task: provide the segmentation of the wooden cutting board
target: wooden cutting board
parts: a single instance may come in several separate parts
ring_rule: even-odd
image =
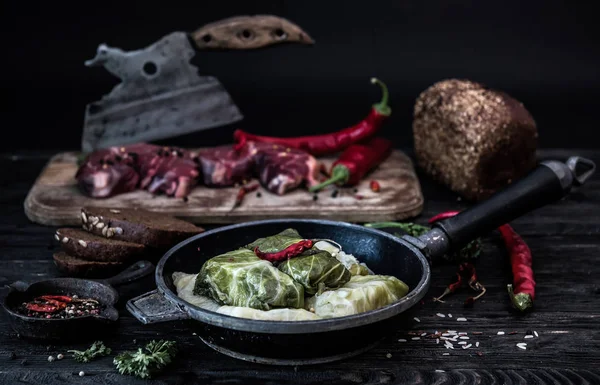
[[[85,206],[120,208],[139,207],[176,216],[198,224],[227,224],[264,219],[287,218],[317,218],[350,222],[364,222],[400,220],[418,215],[422,211],[424,201],[419,183],[410,158],[396,149],[389,158],[356,187],[357,192],[352,188],[339,189],[338,197],[331,197],[335,187],[331,186],[319,193],[317,201],[305,189],[298,189],[282,196],[272,194],[262,188],[260,198],[255,192],[247,195],[241,206],[232,209],[238,188],[209,188],[201,186],[194,188],[187,201],[163,196],[155,196],[145,191],[137,191],[103,199],[93,199],[82,194],[78,188],[74,176],[77,169],[76,152],[60,153],[51,159],[35,182],[24,203],[25,213],[31,221],[45,225],[60,226],[78,226],[80,222],[80,207]],[[369,187],[369,180],[377,180],[382,187],[379,193],[372,192]],[[335,157],[319,159],[329,167]],[[364,199],[356,199],[357,194],[362,195]]]

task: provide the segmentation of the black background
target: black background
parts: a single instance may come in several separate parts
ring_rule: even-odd
[[[600,97],[600,56],[596,36],[599,29],[591,1],[416,1],[383,1],[287,1],[101,2],[3,2],[2,90],[5,97],[2,106],[3,149],[79,149],[85,105],[107,93],[118,82],[102,68],[86,68],[82,62],[93,57],[99,42],[129,50],[145,47],[172,31],[193,31],[204,24],[234,15],[251,14],[273,14],[287,18],[299,25],[316,40],[315,46],[279,45],[252,51],[200,52],[196,59],[201,73],[214,75],[223,83],[245,115],[242,123],[186,136],[170,142],[191,147],[229,142],[233,129],[240,126],[254,132],[285,135],[315,133],[339,129],[362,119],[381,94],[368,81],[373,74],[386,81],[390,87],[393,116],[385,126],[384,133],[402,147],[412,147],[411,117],[414,100],[420,92],[436,81],[451,77],[469,78],[503,90],[522,101],[537,120],[541,147],[597,147],[598,114]]]

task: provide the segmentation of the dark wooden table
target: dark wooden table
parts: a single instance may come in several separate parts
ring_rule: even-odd
[[[177,340],[181,353],[175,363],[151,382],[118,375],[109,356],[84,365],[68,358],[49,363],[47,358],[70,349],[87,348],[85,344],[47,346],[19,339],[10,328],[4,311],[0,317],[0,382],[7,384],[25,383],[34,384],[75,383],[88,384],[165,383],[280,384],[431,383],[555,384],[559,383],[600,384],[600,172],[586,186],[572,192],[567,198],[516,220],[512,224],[528,243],[533,253],[537,293],[534,312],[522,315],[511,309],[505,285],[512,280],[506,252],[497,233],[484,238],[484,254],[477,265],[480,278],[489,291],[472,309],[463,309],[462,302],[469,295],[465,291],[454,295],[443,304],[433,303],[430,298],[441,293],[452,278],[456,266],[438,264],[433,267],[433,283],[426,302],[413,310],[419,320],[410,329],[399,330],[372,350],[357,357],[334,363],[304,367],[274,367],[238,361],[215,352],[193,335],[186,322],[149,325],[139,324],[120,304],[121,318],[118,332],[104,341],[115,353],[133,349],[153,339],[164,338]],[[18,280],[33,281],[59,275],[51,260],[54,229],[30,223],[23,213],[22,204],[28,190],[50,155],[18,153],[1,155],[0,166],[2,182],[0,228],[0,286]],[[422,186],[426,202],[423,214],[415,220],[420,223],[439,211],[468,207],[454,195],[421,175]],[[448,350],[433,340],[411,340],[411,333],[432,332],[447,329],[468,333],[473,348]],[[573,154],[589,157],[600,165],[600,151],[546,150],[540,152],[540,159],[564,159]],[[148,278],[120,289],[123,300],[153,289],[153,278]],[[536,331],[540,337],[524,339],[525,333]],[[520,342],[527,342],[527,350],[521,350],[515,345]],[[456,322],[457,317],[466,317],[468,322]],[[444,313],[446,318],[439,318],[435,313]],[[82,369],[86,377],[77,376]]]

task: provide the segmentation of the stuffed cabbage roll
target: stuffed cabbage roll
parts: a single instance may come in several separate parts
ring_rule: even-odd
[[[324,318],[341,317],[374,310],[396,302],[407,294],[409,289],[405,283],[393,276],[373,275],[362,276],[359,275],[351,277],[350,281],[337,290],[331,290],[307,299],[305,307],[318,316]]]
[[[333,257],[329,252],[313,248],[296,257],[287,260],[278,264],[278,269],[290,276],[297,282],[303,286],[306,294],[312,295],[325,288],[338,288],[350,280],[351,276],[349,271],[345,268],[343,264]]]
[[[328,252],[344,265],[345,269],[346,267],[352,276],[357,275],[366,275],[373,274],[364,263],[359,262],[352,254],[348,254],[341,250],[337,247],[331,243],[326,241],[320,241],[315,243],[314,247],[318,249],[323,250]]]
[[[201,308],[212,311],[216,311],[222,306],[210,298],[201,295],[197,295],[193,293],[196,278],[198,274],[188,274],[180,272],[174,272],[172,275],[173,283],[176,288],[178,297],[179,297],[189,303]]]
[[[207,295],[222,305],[241,306],[264,310],[268,310],[274,307],[302,308],[304,304],[304,290],[302,286],[294,281],[291,277],[275,268],[270,262],[258,258],[252,251],[242,248],[212,258],[204,263],[201,270],[196,279],[193,293],[197,295]]]
[[[279,252],[294,244],[295,244],[305,239],[296,230],[291,228],[283,231],[278,234],[258,239],[244,247],[250,250],[254,250],[258,247],[259,250],[264,253],[274,253]]]
[[[177,291],[177,295],[182,299],[194,305],[204,309],[231,316],[259,320],[282,321],[300,321],[321,319],[317,315],[304,309],[275,309],[266,311],[244,307],[226,306],[220,306],[217,302],[206,296],[193,294],[194,282],[198,274],[188,274],[180,272],[175,272],[172,274],[173,282]]]

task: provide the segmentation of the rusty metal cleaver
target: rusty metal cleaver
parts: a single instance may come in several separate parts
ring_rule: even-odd
[[[294,23],[279,17],[268,15],[234,17],[206,25],[192,33],[174,32],[141,50],[126,51],[103,44],[99,45],[95,57],[85,62],[87,67],[102,66],[122,81],[100,100],[86,105],[82,142],[82,152],[88,152],[107,147],[168,138],[237,122],[243,119],[242,114],[220,82],[213,76],[199,76],[197,67],[190,63],[198,50],[235,49],[254,49],[285,42],[308,44],[314,43],[310,36]]]

